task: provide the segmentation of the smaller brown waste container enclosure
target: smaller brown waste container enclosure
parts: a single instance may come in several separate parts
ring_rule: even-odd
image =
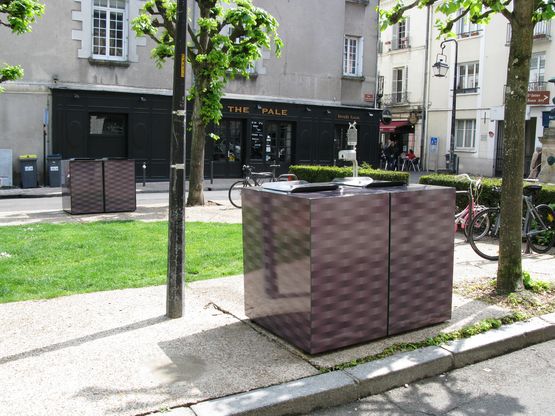
[[[246,315],[255,322],[307,352],[315,354],[387,336],[445,321],[451,318],[454,237],[452,225],[456,191],[452,188],[418,185],[404,186],[370,188],[342,186],[335,190],[312,192],[283,192],[255,188],[243,190],[243,220],[245,307]],[[290,183],[281,187],[296,187]]]
[[[82,159],[71,159],[62,161],[62,193],[63,209],[72,214],[135,211],[136,207],[135,164],[133,160],[104,159],[100,160]]]
[[[77,214],[100,213],[104,212],[103,168],[102,161],[89,159],[73,159],[62,161],[62,203],[64,211],[73,214]]]
[[[136,210],[136,195],[135,172],[135,164],[134,160],[126,160],[108,159],[103,161],[104,167],[104,186],[105,212],[123,212]]]

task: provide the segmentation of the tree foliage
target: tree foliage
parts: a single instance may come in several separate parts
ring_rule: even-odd
[[[207,126],[211,123],[218,124],[221,119],[221,100],[227,80],[238,75],[249,78],[249,70],[257,60],[261,59],[263,48],[271,49],[272,41],[275,45],[275,52],[278,57],[282,47],[282,42],[277,33],[278,23],[268,12],[253,5],[251,0],[196,0],[188,3],[198,6],[199,16],[195,26],[187,25],[187,31],[191,39],[187,46],[187,59],[191,66],[194,77],[194,82],[188,93],[188,99],[193,101],[192,134],[188,205],[204,205],[202,186],[204,175],[204,147]],[[132,29],[140,36],[149,36],[157,44],[150,54],[158,66],[162,66],[167,59],[174,57],[174,41],[176,30],[176,0],[147,0],[140,15],[132,21]]]
[[[39,0],[0,0],[0,27],[7,27],[15,34],[23,34],[32,31],[32,25],[37,19],[43,15],[44,11],[44,6]],[[21,78],[24,73],[22,67],[18,65],[12,66],[4,63],[0,70],[0,83]],[[0,86],[0,92],[3,90]]]
[[[453,24],[462,19],[467,19],[473,23],[488,24],[494,14],[502,14],[509,22],[511,27],[505,101],[505,131],[503,146],[503,171],[501,199],[501,214],[499,256],[497,275],[497,291],[501,294],[506,294],[523,288],[522,278],[521,235],[522,209],[514,209],[522,206],[522,181],[524,170],[524,151],[525,117],[534,27],[537,22],[552,19],[555,15],[555,2],[550,0],[413,0],[408,2],[399,0],[390,10],[379,10],[382,30],[402,20],[406,12],[413,8],[434,7],[437,17],[435,24],[441,35],[454,36],[452,32]]]
[[[276,46],[276,55],[280,54],[282,42],[277,33],[278,22],[267,12],[253,5],[251,0],[238,0],[234,2],[237,7],[225,8],[222,3],[230,3],[230,0],[196,0],[202,14],[197,20],[198,29],[194,30],[189,24],[188,29],[191,40],[188,45],[187,58],[196,77],[211,80],[200,92],[196,83],[189,92],[189,100],[197,95],[201,96],[202,107],[201,114],[204,123],[217,122],[221,119],[221,106],[220,102],[227,79],[236,75],[249,76],[249,69],[261,56],[261,48],[270,48],[273,39]],[[139,35],[148,35],[157,43],[152,52],[152,57],[158,66],[162,66],[166,60],[174,56],[175,17],[176,5],[175,0],[148,0],[143,9],[143,13],[132,22],[133,29]]]

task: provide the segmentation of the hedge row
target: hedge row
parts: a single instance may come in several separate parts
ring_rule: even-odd
[[[422,176],[419,181],[420,184],[425,184],[454,187],[458,190],[468,190],[468,181],[463,178],[457,178],[453,175],[443,174],[432,174],[430,175]],[[482,190],[479,199],[479,203],[486,206],[498,206],[500,202],[500,194],[493,189],[501,187],[501,179],[497,178],[482,178]],[[555,204],[555,186],[542,184],[542,189],[537,198],[534,200],[535,204],[545,203],[546,204]],[[464,207],[468,202],[467,196],[462,195],[457,196],[457,206],[460,208]],[[533,183],[523,181],[523,187],[530,185]]]
[[[319,182],[328,182],[336,178],[350,177],[353,176],[353,172],[352,167],[320,166],[306,165],[294,165],[289,167],[289,172],[294,174],[301,180],[305,180],[312,183]],[[409,180],[409,174],[404,172],[377,170],[364,167],[359,169],[359,176],[367,176],[377,180],[382,180],[403,181],[408,184]]]

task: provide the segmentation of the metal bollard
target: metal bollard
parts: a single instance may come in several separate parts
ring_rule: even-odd
[[[214,180],[214,163],[212,160],[210,163],[210,183],[213,184]]]

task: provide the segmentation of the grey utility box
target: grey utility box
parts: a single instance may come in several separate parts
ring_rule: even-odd
[[[20,158],[20,165],[21,187],[24,188],[36,188],[38,184],[37,171],[37,157],[31,157],[28,155],[21,155]]]
[[[13,170],[12,157],[12,149],[0,149],[0,187],[13,187],[13,178],[12,174]]]
[[[47,167],[48,185],[51,187],[61,187],[61,159],[62,161],[61,155],[57,154],[47,155]]]

